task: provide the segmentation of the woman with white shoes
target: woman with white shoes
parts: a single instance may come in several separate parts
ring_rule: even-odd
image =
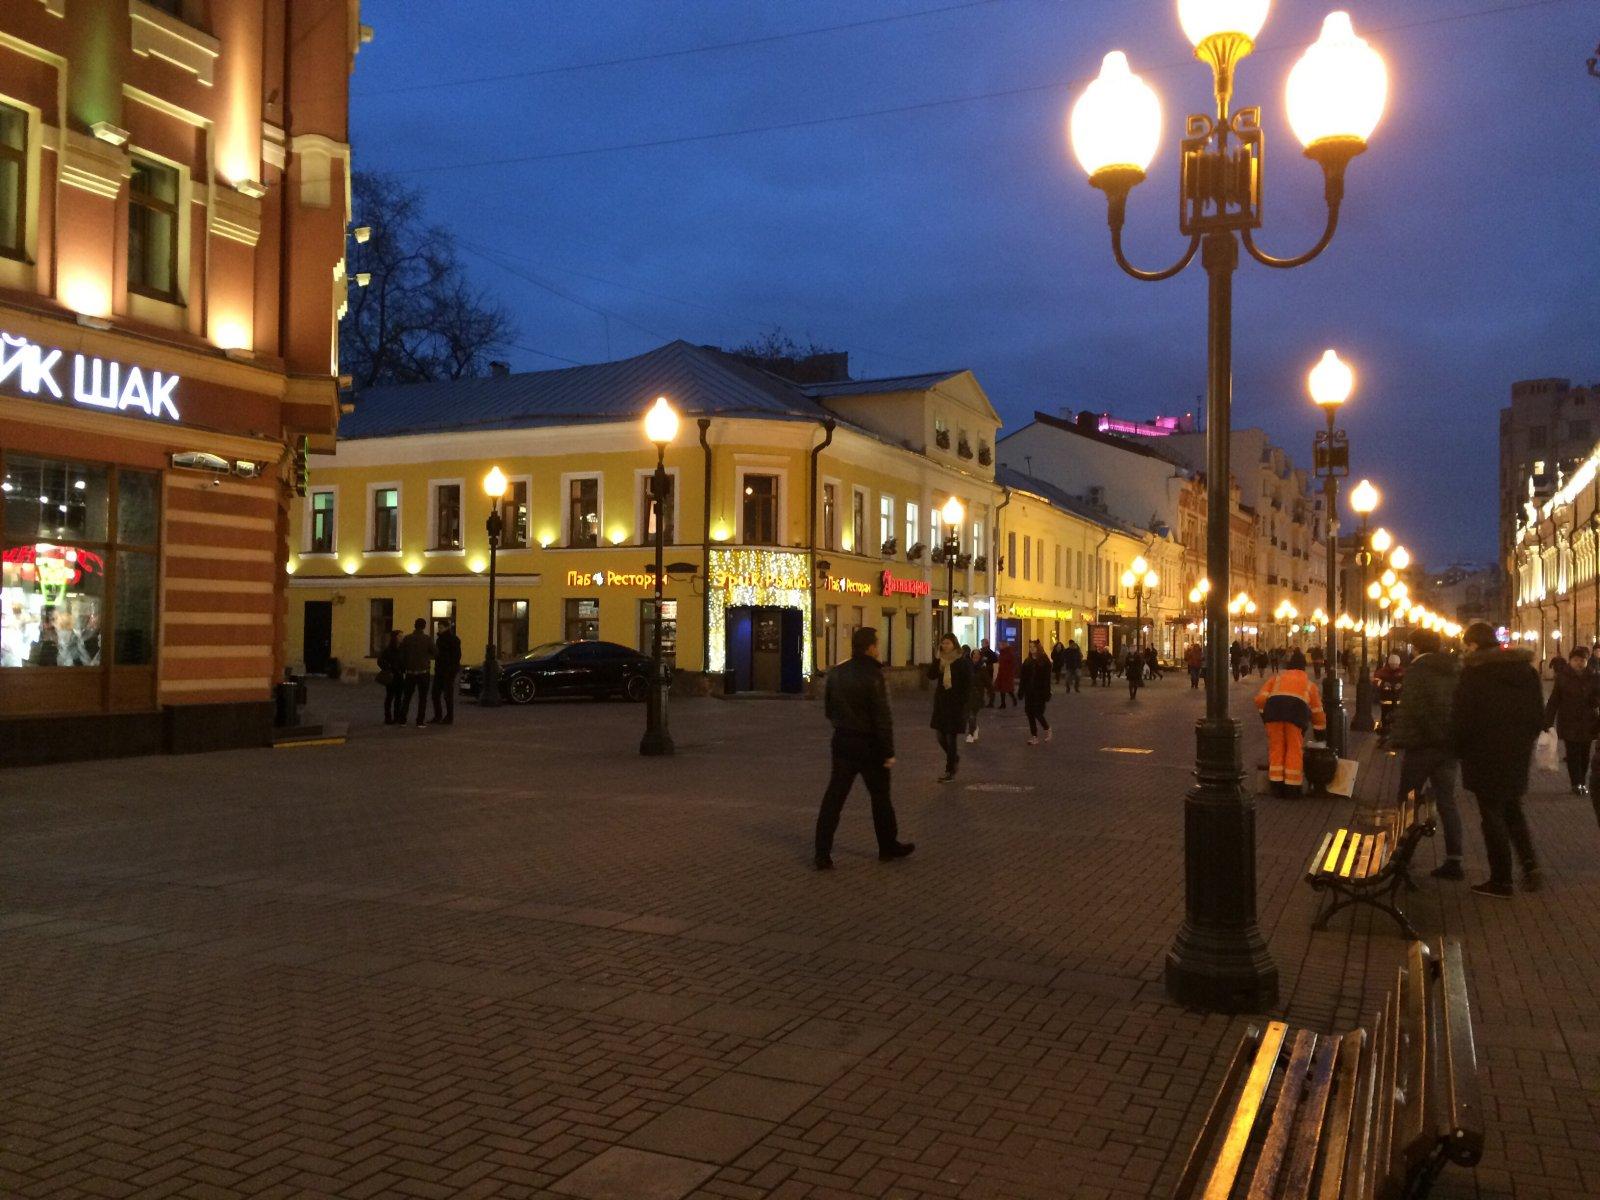
[[[1052,735],[1049,724],[1045,717],[1045,708],[1051,697],[1051,663],[1039,640],[1035,639],[1030,643],[1028,655],[1021,666],[1019,688],[1030,730],[1029,745],[1037,745],[1039,741],[1039,729],[1043,729],[1044,740],[1049,741]]]
[[[969,688],[966,706],[967,723],[965,740],[967,744],[977,743],[979,734],[979,715],[983,708],[986,695],[992,688],[993,668],[981,650],[971,651],[964,647],[972,666],[972,684]]]

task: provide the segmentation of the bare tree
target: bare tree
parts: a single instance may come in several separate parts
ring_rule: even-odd
[[[758,337],[750,339],[726,352],[745,362],[782,377],[801,383],[833,382],[848,378],[848,353],[824,346],[811,339],[803,347],[779,327],[775,326]]]
[[[421,193],[388,175],[359,171],[352,176],[352,203],[355,226],[371,228],[367,242],[353,245],[348,269],[352,278],[364,273],[370,277],[366,287],[352,287],[350,302],[340,328],[340,363],[357,389],[378,385],[462,378],[486,373],[490,359],[506,347],[516,330],[511,316],[499,303],[471,285],[460,262],[452,235],[441,226],[427,223]]]

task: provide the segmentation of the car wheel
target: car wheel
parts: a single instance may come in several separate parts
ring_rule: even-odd
[[[517,704],[529,704],[535,699],[537,689],[534,680],[528,676],[521,673],[512,678],[507,688],[510,699]]]
[[[649,681],[642,676],[632,676],[626,680],[624,687],[624,694],[627,699],[634,702],[639,702],[646,699],[649,691]]]

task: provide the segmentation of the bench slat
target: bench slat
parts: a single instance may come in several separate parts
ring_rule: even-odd
[[[1221,1087],[1214,1098],[1174,1193],[1174,1200],[1187,1200],[1192,1196],[1216,1138],[1223,1126],[1221,1117],[1251,1065],[1262,1041],[1262,1031],[1254,1026],[1250,1026],[1236,1049]]]
[[[1316,851],[1310,859],[1307,871],[1308,875],[1314,876],[1322,872],[1322,864],[1334,836],[1334,832],[1330,831],[1325,833]]]
[[[1368,839],[1370,835],[1353,834],[1348,844],[1347,851],[1338,873],[1343,878],[1349,878],[1353,863],[1362,843]]]
[[[1203,1200],[1227,1200],[1232,1191],[1273,1074],[1277,1068],[1286,1032],[1286,1024],[1272,1021],[1263,1036],[1227,1130],[1222,1146],[1203,1193]]]
[[[1389,1169],[1392,1177],[1405,1178],[1431,1151],[1434,1137],[1426,1131],[1427,1090],[1431,1067],[1428,1042],[1428,986],[1431,976],[1431,964],[1425,944],[1417,940],[1408,946],[1406,967],[1399,984],[1400,1036],[1396,1066],[1396,1116]]]
[[[1297,1136],[1304,1142],[1304,1132],[1299,1129],[1299,1111],[1306,1094],[1305,1083],[1312,1055],[1318,1042],[1317,1034],[1309,1030],[1302,1029],[1295,1032],[1288,1064],[1272,1112],[1265,1142],[1257,1159],[1248,1193],[1248,1200],[1272,1200],[1276,1195],[1279,1176],[1287,1157],[1291,1136]]]
[[[1335,832],[1332,845],[1328,851],[1322,867],[1322,873],[1327,874],[1334,873],[1345,841],[1350,834],[1349,830],[1341,828]]]
[[[1321,1148],[1330,1144],[1334,1132],[1324,1126],[1338,1055],[1344,1039],[1324,1036],[1318,1040],[1304,1085],[1304,1095],[1297,1117],[1293,1149],[1277,1200],[1307,1200],[1313,1170]]]
[[[1465,980],[1463,951],[1459,939],[1447,938],[1442,941],[1440,949],[1440,985],[1444,1026],[1440,1049],[1445,1086],[1444,1134],[1447,1138],[1447,1150],[1452,1160],[1462,1165],[1472,1166],[1480,1161],[1484,1146],[1483,1115],[1479,1090],[1473,1029]]]
[[[1360,1180],[1360,1163],[1358,1157],[1365,1144],[1366,1130],[1370,1128],[1371,1089],[1369,1080],[1373,1058],[1373,1041],[1364,1030],[1355,1029],[1339,1040],[1336,1070],[1336,1082],[1322,1155],[1321,1175],[1316,1200],[1339,1200],[1347,1178]],[[1350,1152],[1352,1128],[1355,1134],[1356,1153]]]

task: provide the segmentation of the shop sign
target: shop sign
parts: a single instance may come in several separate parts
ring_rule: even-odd
[[[149,417],[179,421],[181,417],[172,397],[181,377],[151,370],[147,381],[144,369],[78,353],[72,356],[72,399],[80,404],[121,412],[134,409]],[[0,384],[16,376],[15,386],[28,396],[61,400],[66,398],[55,371],[65,369],[60,348],[48,349],[27,339],[0,332]]]
[[[1009,606],[1010,614],[1014,617],[1059,620],[1073,620],[1076,610],[1014,603]]]
[[[809,594],[811,577],[809,559],[803,554],[782,551],[753,550],[712,550],[708,574],[710,586],[715,590],[748,593],[745,603],[783,606],[789,604],[790,600],[774,598],[783,593],[801,592]]]
[[[654,574],[650,572],[620,572],[608,570],[597,570],[593,572],[567,571],[567,587],[591,587],[654,588],[655,580]]]
[[[36,582],[42,591],[57,590],[62,591],[75,587],[89,574],[105,575],[104,561],[100,555],[92,551],[40,543],[9,547],[0,553],[0,560],[16,569],[18,578],[22,583]]]
[[[826,590],[856,595],[869,595],[873,589],[867,584],[841,577],[829,576],[824,578],[824,589]]]
[[[928,596],[931,591],[931,584],[926,580],[896,576],[890,570],[884,570],[881,576],[880,585],[881,595],[888,596],[898,594],[913,596]]]
[[[1094,624],[1089,627],[1089,633],[1090,649],[1102,651],[1110,650],[1110,626],[1105,624]]]

